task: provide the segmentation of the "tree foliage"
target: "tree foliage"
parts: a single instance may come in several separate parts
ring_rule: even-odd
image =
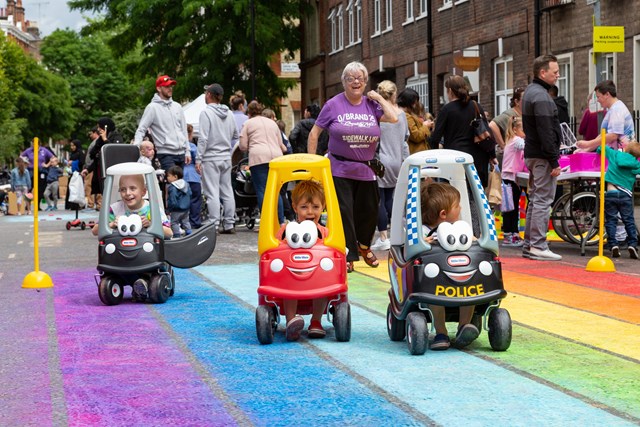
[[[103,116],[111,116],[116,112],[121,111],[135,104],[135,90],[128,77],[121,62],[115,59],[111,50],[104,41],[106,34],[98,34],[83,36],[68,29],[55,31],[44,39],[41,49],[43,63],[47,69],[64,78],[68,83],[73,101],[73,107],[77,120],[74,126],[74,133],[84,135],[88,129],[95,125],[97,119]]]
[[[138,49],[141,54],[129,64],[130,69],[139,76],[157,76],[165,73],[174,76],[179,80],[173,96],[177,100],[192,99],[202,92],[203,85],[213,82],[221,83],[228,94],[239,89],[251,95],[251,21],[250,4],[255,3],[255,67],[256,97],[269,106],[275,104],[280,97],[286,96],[286,90],[294,85],[295,81],[278,78],[268,64],[273,56],[282,52],[293,52],[301,47],[297,23],[306,2],[302,0],[185,0],[178,2],[167,0],[72,0],[68,3],[73,10],[104,12],[104,19],[92,22],[85,29],[89,34],[109,28],[113,30],[109,44],[119,56]],[[147,97],[152,94],[154,87],[151,81],[147,90]],[[113,22],[119,23],[114,28]]]
[[[22,150],[22,131],[26,123],[16,116],[18,100],[22,90],[22,85],[27,75],[27,57],[18,45],[8,40],[2,31],[0,31],[0,101],[0,145],[0,161],[14,158]]]

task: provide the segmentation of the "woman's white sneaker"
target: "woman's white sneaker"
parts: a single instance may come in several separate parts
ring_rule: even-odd
[[[379,238],[377,238],[373,245],[369,246],[371,250],[379,250],[377,251],[384,250],[389,250],[391,245],[389,239],[387,239],[383,241]]]
[[[542,250],[537,248],[531,247],[529,250],[530,259],[537,260],[554,261],[558,261],[562,259],[562,256],[555,253],[548,249]]]

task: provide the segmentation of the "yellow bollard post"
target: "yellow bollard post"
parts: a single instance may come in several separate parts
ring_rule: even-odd
[[[40,202],[38,194],[39,168],[39,141],[37,137],[34,140],[34,169],[33,200],[37,202],[33,208],[34,218],[34,271],[27,274],[23,280],[22,288],[34,289],[49,288],[53,287],[53,282],[49,275],[44,272],[39,271],[39,259],[38,228],[38,213]]]
[[[599,234],[598,255],[590,259],[587,264],[586,269],[587,271],[600,272],[615,272],[616,270],[613,261],[607,257],[603,255],[604,225],[604,204],[605,182],[605,160],[606,156],[605,152],[606,142],[606,132],[604,127],[601,132],[600,184],[599,195]]]

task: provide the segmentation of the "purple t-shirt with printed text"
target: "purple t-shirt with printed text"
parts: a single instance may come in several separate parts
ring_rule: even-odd
[[[383,112],[379,104],[364,96],[360,105],[353,105],[347,99],[343,92],[327,101],[321,111],[315,123],[319,127],[327,130],[329,134],[329,154],[331,162],[331,169],[333,176],[364,181],[374,181],[376,177],[370,167],[363,163],[338,160],[331,155],[331,152],[343,157],[356,160],[367,161],[374,158],[381,134],[379,122]]]

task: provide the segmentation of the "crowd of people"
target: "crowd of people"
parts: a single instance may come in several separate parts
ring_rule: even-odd
[[[223,86],[215,82],[204,87],[206,107],[200,114],[197,138],[193,133],[193,126],[187,124],[182,106],[171,98],[177,80],[165,75],[156,79],[156,93],[144,111],[132,142],[140,148],[139,162],[154,166],[164,187],[168,236],[178,237],[204,225],[213,224],[220,234],[235,234],[236,210],[231,172],[234,146],[249,160],[245,172],[251,176],[259,208],[262,204],[271,160],[289,153],[313,153],[329,157],[346,240],[348,273],[354,271],[354,262],[360,259],[373,268],[380,264],[374,251],[390,249],[388,232],[394,193],[401,164],[411,153],[442,148],[470,153],[482,185],[487,186],[490,169],[501,168],[502,180],[511,190],[510,210],[503,210],[503,245],[521,247],[523,258],[552,261],[563,258],[550,250],[547,240],[550,209],[555,198],[563,139],[561,124],[568,121],[567,104],[556,87],[560,71],[556,57],[543,54],[532,63],[533,81],[526,87],[515,87],[509,108],[485,124],[492,134],[493,145],[478,144],[472,121],[487,116],[482,106],[472,98],[465,78],[454,74],[445,79],[446,99],[436,118],[425,112],[418,93],[409,87],[399,92],[395,84],[387,79],[368,92],[369,73],[359,61],[346,64],[341,76],[343,91],[320,105],[306,105],[303,117],[287,135],[284,123],[255,99],[248,103],[243,94],[234,92],[225,106]],[[640,152],[632,117],[624,103],[618,99],[615,83],[609,80],[598,83],[594,89],[595,99],[606,112],[603,124],[609,169],[606,174],[605,221],[608,236],[607,247],[614,258],[620,256],[620,247],[626,243],[630,257],[637,259],[637,234],[633,216],[633,190]],[[58,182],[63,171],[52,151],[42,145],[38,154],[40,175],[33,177],[34,146],[21,152],[11,173],[11,186],[26,213],[41,208],[40,199],[46,198],[46,210],[57,210]],[[68,162],[69,172],[79,172],[90,183],[87,193],[90,206],[100,210],[103,178],[101,152],[103,145],[124,143],[113,119],[103,116],[89,134],[91,141],[85,153],[79,140],[71,141]],[[282,224],[299,217],[306,204],[325,205],[320,190],[309,188],[310,195],[292,194],[285,187],[278,202],[278,221]],[[584,138],[575,143],[578,152],[600,151],[601,135],[594,131],[593,111],[586,109],[579,127]],[[518,185],[517,173],[530,172],[524,239],[519,232],[519,202],[523,188]],[[473,341],[475,332],[468,326],[471,317],[467,311],[461,315],[460,330],[464,341]],[[292,323],[291,335],[295,337],[301,326],[295,315],[295,304],[289,302],[286,319]],[[626,232],[625,243],[616,239],[615,227],[620,217]],[[448,338],[440,336],[435,347],[448,348]],[[37,178],[40,194],[33,196],[29,193]],[[315,335],[324,335],[315,317],[313,325]],[[201,216],[203,200],[206,204],[206,218]],[[318,224],[319,214],[314,211],[312,219]],[[425,226],[438,226],[436,218]],[[74,208],[66,199],[65,208]],[[447,212],[453,207],[448,205],[441,210]],[[34,198],[37,206],[29,206]],[[441,324],[438,333],[444,335]]]

